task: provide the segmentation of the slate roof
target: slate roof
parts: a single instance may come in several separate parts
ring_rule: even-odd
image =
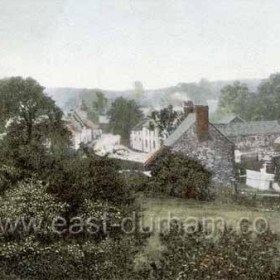
[[[195,114],[190,114],[175,130],[165,141],[164,144],[166,146],[171,146],[182,136],[184,132],[188,130],[195,121]]]
[[[254,135],[275,134],[280,133],[280,126],[278,122],[279,121],[255,121],[251,122],[239,123],[234,123],[227,125],[219,124],[215,124],[215,127],[219,129],[221,133],[228,137],[233,136],[243,136]]]
[[[242,118],[236,115],[229,115],[225,116],[221,119],[213,123],[218,124],[229,124],[236,119],[240,122],[245,122]]]

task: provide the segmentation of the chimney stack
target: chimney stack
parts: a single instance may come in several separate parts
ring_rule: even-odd
[[[194,105],[192,101],[190,100],[188,101],[184,101],[183,108],[185,116],[188,116],[189,114],[194,112]]]
[[[201,105],[197,105],[195,108],[196,118],[196,124],[197,136],[199,141],[204,141],[208,139],[209,133],[209,111],[208,106]]]

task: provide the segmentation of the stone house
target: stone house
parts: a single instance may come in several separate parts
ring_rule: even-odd
[[[231,185],[235,178],[234,149],[234,145],[216,126],[209,122],[209,111],[208,106],[199,105],[194,107],[192,104],[184,104],[187,105],[184,109],[186,116],[184,120],[165,141],[163,146],[159,150],[146,161],[145,165],[148,167],[156,158],[158,153],[162,150],[167,150],[173,153],[178,153],[184,156],[198,161],[208,170],[212,172],[212,180],[215,185]]]
[[[275,142],[280,136],[280,124],[275,120],[273,121],[259,121],[241,122],[237,122],[225,124],[215,124],[216,127],[229,139],[235,144],[236,150],[242,154],[257,154],[260,160],[267,155],[273,155],[274,153]]]

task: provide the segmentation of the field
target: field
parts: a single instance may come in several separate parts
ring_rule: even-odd
[[[280,212],[262,208],[257,208],[242,206],[235,204],[227,204],[215,202],[204,202],[192,200],[187,200],[175,198],[146,198],[142,200],[142,208],[144,220],[144,224],[147,225],[153,220],[161,220],[166,219],[169,217],[176,217],[183,221],[191,217],[202,218],[215,218],[213,219],[223,218],[228,225],[234,225],[242,218],[247,218],[252,221],[258,218],[265,218],[268,222],[271,229],[276,232],[280,232]]]
[[[244,206],[232,203],[230,204],[221,203],[217,201],[209,202],[203,202],[199,201],[174,198],[153,198],[141,197],[141,205],[143,217],[143,225],[151,227],[153,226],[152,220],[155,223],[153,235],[151,236],[143,254],[142,257],[147,256],[150,258],[155,259],[160,255],[162,250],[164,250],[160,244],[159,239],[159,232],[163,229],[159,225],[159,221],[163,221],[171,217],[176,218],[183,222],[189,222],[192,218],[203,219],[213,219],[217,221],[222,220],[228,225],[231,225],[233,228],[238,226],[240,219],[245,218],[251,222],[258,221],[262,221],[263,217],[267,221],[269,228],[276,233],[280,233],[280,212],[264,208],[256,208]],[[162,230],[166,230],[166,226],[165,228]]]

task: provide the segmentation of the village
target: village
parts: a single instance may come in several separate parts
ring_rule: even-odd
[[[102,156],[107,156],[130,162],[138,162],[141,170],[146,174],[150,174],[149,168],[163,150],[181,154],[188,158],[196,160],[213,173],[213,182],[218,186],[235,186],[240,182],[253,189],[265,191],[265,190],[279,192],[280,188],[275,179],[275,162],[280,156],[280,125],[278,120],[266,121],[246,121],[237,115],[230,114],[218,119],[211,119],[208,105],[194,105],[192,100],[182,102],[182,109],[178,108],[183,116],[181,123],[177,124],[169,134],[161,136],[158,128],[151,128],[150,124],[151,120],[149,114],[154,108],[140,108],[143,112],[143,120],[133,127],[130,132],[128,145],[121,144],[121,136],[110,133],[104,133],[101,127],[108,131],[109,120],[108,116],[99,116],[98,124],[95,124],[87,118],[87,111],[73,110],[66,117],[68,126],[73,135],[73,145],[76,150],[81,146],[86,145],[91,148],[93,153]],[[237,167],[248,161],[257,168],[252,169],[248,168],[242,173],[241,169]]]
[[[279,63],[280,32],[280,0],[173,0],[0,0],[0,268],[0,280],[280,280],[280,72]]]

